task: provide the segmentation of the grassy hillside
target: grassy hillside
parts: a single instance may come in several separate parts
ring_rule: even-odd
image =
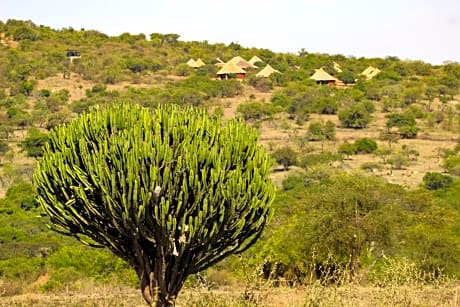
[[[301,289],[303,296],[293,304],[335,304],[343,294],[335,293],[337,300],[319,301],[316,291],[326,293],[328,284],[357,285],[381,288],[389,285],[404,292],[400,298],[417,304],[416,297],[397,287],[442,284],[443,293],[459,292],[455,281],[460,275],[460,210],[458,203],[460,183],[459,109],[460,67],[457,63],[435,66],[418,61],[403,61],[394,57],[370,59],[311,53],[303,50],[296,54],[283,54],[264,49],[246,48],[235,43],[228,45],[181,41],[179,35],[154,33],[148,37],[126,33],[114,38],[94,30],[54,29],[27,21],[9,20],[0,23],[0,195],[0,295],[11,301],[13,295],[34,292],[60,293],[82,289],[84,283],[109,284],[118,287],[136,286],[136,276],[126,265],[105,251],[82,247],[75,240],[51,232],[46,226],[47,219],[35,202],[32,174],[49,130],[86,112],[93,106],[128,101],[152,108],[165,103],[203,107],[225,119],[240,117],[260,131],[260,140],[272,154],[275,162],[271,176],[278,187],[275,216],[263,239],[240,258],[232,258],[203,274],[208,282],[196,277],[191,279],[187,287],[234,287],[253,296],[242,300],[232,298],[233,304],[267,305],[258,295],[265,289],[247,289],[252,285],[322,285],[318,288]],[[216,80],[218,58],[228,62],[233,56],[260,57],[258,68],[248,69],[244,81],[232,77],[227,80]],[[321,67],[343,83],[340,87],[319,85],[309,77]],[[268,63],[280,72],[265,78],[255,76]],[[360,73],[371,65],[381,71],[370,80]],[[203,60],[207,64],[197,70],[185,64],[190,58]],[[70,60],[66,56],[66,50],[78,50],[82,58]],[[438,298],[456,304],[459,297]],[[211,293],[208,301],[221,301]],[[236,286],[248,280],[246,288]],[[387,292],[381,294],[390,300]]]

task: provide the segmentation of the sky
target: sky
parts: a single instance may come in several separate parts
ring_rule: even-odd
[[[111,36],[116,36],[126,32],[133,34],[170,33],[180,34],[179,40],[188,41],[207,41],[211,43],[238,43],[244,47],[266,48],[276,52],[297,53],[304,48],[306,52],[333,54],[365,58],[395,56],[403,60],[419,60],[433,64],[441,64],[446,61],[460,62],[460,0],[306,0],[286,0],[282,1],[266,0],[233,0],[229,1],[207,0],[41,0],[0,0],[0,20],[5,22],[9,19],[30,20],[38,25],[44,25],[56,29],[68,28],[92,30],[97,30]]]

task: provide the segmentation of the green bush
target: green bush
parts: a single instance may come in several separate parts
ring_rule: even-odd
[[[448,188],[452,185],[453,181],[453,179],[451,176],[442,174],[440,173],[432,172],[427,172],[424,176],[423,178],[423,182],[425,187],[430,190],[435,190]]]
[[[35,198],[36,192],[33,186],[29,183],[20,183],[10,187],[7,191],[5,196],[9,202],[17,206],[26,211],[32,209],[37,208],[39,204],[38,203]]]
[[[305,155],[300,159],[299,166],[303,167],[304,168],[309,168],[316,165],[330,163],[334,161],[339,161],[343,159],[343,158],[342,154],[338,154],[330,152],[320,152],[322,153],[318,153]]]
[[[23,256],[13,258],[9,259],[0,261],[0,280],[6,280],[19,281],[25,283],[30,283],[34,281],[43,273],[43,269],[44,265],[43,259],[34,257],[35,258],[31,258]]]
[[[374,172],[372,171],[377,170],[381,171],[383,169],[383,165],[381,163],[375,162],[365,162],[360,165],[360,169],[370,172]]]
[[[455,155],[451,155],[447,157],[446,156],[444,163],[444,167],[449,173],[453,175],[460,176],[460,156]]]
[[[411,139],[416,138],[417,135],[419,130],[420,129],[415,126],[411,126],[407,125],[406,126],[402,126],[399,128],[399,132],[401,136],[401,138],[406,139]]]
[[[276,150],[272,153],[273,158],[275,159],[277,163],[282,165],[284,169],[285,170],[289,170],[290,166],[297,165],[298,159],[298,153],[288,146],[283,147]]]
[[[338,116],[341,123],[343,127],[347,128],[362,129],[367,127],[371,120],[370,113],[362,106],[358,105],[354,106],[339,111]]]
[[[372,153],[377,150],[377,143],[373,140],[369,138],[363,138],[356,140],[354,143],[355,152],[358,153]]]
[[[282,185],[284,191],[285,189],[285,191],[294,189],[301,188],[305,186],[305,181],[303,177],[304,176],[296,175],[292,175],[294,176],[289,176],[285,179],[283,180]]]
[[[239,105],[236,112],[240,113],[245,120],[259,120],[268,118],[272,116],[276,112],[275,107],[271,104],[264,103],[260,102],[247,102]]]

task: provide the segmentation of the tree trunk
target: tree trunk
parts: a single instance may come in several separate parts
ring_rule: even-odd
[[[149,274],[144,273],[141,282],[141,291],[146,303],[150,306],[162,307],[166,307],[175,306],[175,301],[176,295],[172,295],[169,293],[165,293],[160,290],[160,287],[157,286],[158,282],[147,277]],[[153,277],[153,273],[149,276]]]

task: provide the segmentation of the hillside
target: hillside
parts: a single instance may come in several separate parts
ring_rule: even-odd
[[[28,21],[10,20],[0,23],[0,296],[17,296],[18,305],[26,299],[18,294],[41,291],[57,293],[56,302],[65,291],[87,290],[83,284],[123,287],[137,286],[137,278],[128,265],[105,250],[95,250],[80,246],[75,240],[50,231],[45,225],[49,221],[37,205],[33,183],[33,172],[52,129],[90,111],[94,105],[103,107],[121,100],[153,109],[162,104],[201,107],[225,121],[238,117],[259,132],[259,140],[274,160],[270,175],[277,188],[274,217],[260,241],[241,256],[228,259],[203,273],[210,281],[204,283],[202,276],[193,276],[187,282],[188,296],[194,297],[196,287],[220,287],[225,298],[232,287],[253,296],[270,290],[253,286],[315,286],[308,289],[311,301],[322,305],[317,295],[331,284],[396,289],[408,286],[432,285],[450,295],[445,302],[459,302],[451,293],[457,291],[460,272],[460,207],[457,200],[460,194],[460,66],[457,62],[436,66],[418,61],[403,61],[397,58],[360,58],[313,53],[303,50],[296,54],[276,53],[266,49],[246,48],[236,43],[224,44],[180,40],[180,35],[153,33],[148,37],[126,33],[113,38],[95,30],[54,29]],[[267,64],[277,71],[269,76],[256,76]],[[405,291],[401,299],[420,302]],[[79,58],[69,58],[68,50],[78,51]],[[189,65],[190,59],[201,60],[203,65]],[[382,295],[393,304],[388,293],[383,290]],[[254,305],[267,303],[259,297]],[[340,298],[322,302],[336,304]],[[230,68],[219,61],[235,63]],[[306,300],[301,297],[296,303],[302,304]],[[352,289],[369,293],[368,289]]]
[[[445,169],[442,164],[440,153],[441,149],[453,149],[458,142],[457,126],[450,131],[444,131],[440,129],[427,129],[420,131],[416,139],[401,139],[394,147],[408,146],[420,154],[408,165],[400,169],[391,170],[391,165],[379,170],[374,170],[373,174],[384,178],[390,182],[402,185],[408,188],[414,188],[421,184],[424,174],[428,172],[444,172]],[[337,126],[335,139],[331,142],[324,144],[320,142],[311,142],[311,152],[320,151],[324,149],[330,151],[337,151],[339,145],[345,141],[352,142],[360,138],[367,137],[377,140],[380,146],[385,146],[385,141],[379,141],[380,133],[385,130],[385,115],[382,111],[380,104],[376,103],[378,109],[374,114],[372,123],[364,129],[348,129],[341,127],[337,114],[312,114],[310,121],[331,121]],[[283,112],[268,120],[262,121],[260,125],[260,138],[263,144],[287,143],[296,148],[295,137],[307,134],[307,125],[298,125]],[[59,75],[37,81],[36,90],[49,90],[54,93],[63,90],[69,91],[69,103],[86,98],[86,91],[90,89],[97,84],[83,79],[77,75],[72,75],[70,79],[64,79]],[[224,106],[224,117],[228,119],[238,116],[238,105],[252,101],[264,101],[268,103],[274,90],[262,91],[248,85],[244,85],[244,94],[233,98],[215,99],[210,108],[211,112],[216,106]],[[359,169],[362,164],[371,162],[378,163],[382,160],[376,155],[360,154],[351,157],[343,161],[340,166],[347,169]],[[107,85],[107,91],[120,91],[127,87],[138,88],[147,88],[156,82],[153,77],[142,84],[135,84],[127,82]],[[287,177],[289,173],[274,173],[273,176],[277,183],[281,184],[281,179]],[[438,102],[433,104],[433,110],[441,110],[446,106]],[[457,100],[452,100],[446,104],[456,108]],[[171,80],[178,80],[173,76],[164,78]],[[285,128],[273,122],[284,123]]]

